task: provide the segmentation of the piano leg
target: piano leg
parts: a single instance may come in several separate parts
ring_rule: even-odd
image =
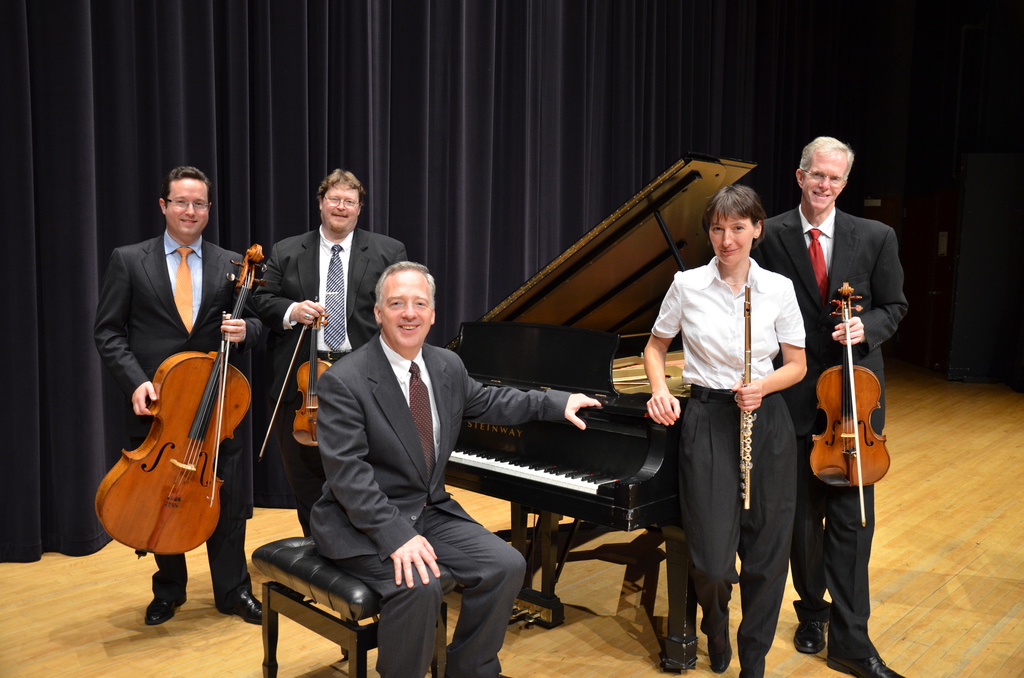
[[[696,614],[697,600],[692,580],[689,573],[690,561],[684,530],[677,526],[663,526],[662,533],[665,538],[667,579],[668,579],[668,621],[660,667],[664,671],[673,671],[678,672],[695,668],[697,644],[696,627]]]
[[[532,569],[528,566],[524,587],[517,598],[513,616],[530,624],[536,624],[545,628],[551,628],[561,625],[564,621],[564,607],[555,593],[557,574],[557,552],[560,515],[540,510],[533,534],[533,546],[538,546],[541,560],[541,591],[532,588],[533,580]],[[526,558],[530,552],[528,534],[528,518],[530,511],[514,501],[511,505],[511,531],[512,543]]]

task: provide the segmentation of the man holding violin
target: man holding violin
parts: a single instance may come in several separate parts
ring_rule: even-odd
[[[236,285],[227,275],[239,273],[240,255],[203,240],[202,235],[209,219],[211,181],[196,167],[176,167],[164,178],[159,203],[167,224],[163,235],[114,250],[101,286],[93,334],[99,354],[130,401],[126,425],[132,450],[142,446],[154,421],[151,405],[172,394],[163,393],[152,383],[157,369],[168,357],[185,351],[218,352],[223,336],[241,352],[259,341],[262,325],[255,317],[224,318],[233,311]],[[216,607],[222,613],[239,615],[246,623],[261,624],[262,606],[253,596],[244,548],[246,519],[251,516],[251,479],[247,483],[240,436],[223,440],[218,453],[218,476],[224,480],[220,490],[220,516],[215,530],[206,543]],[[173,617],[177,608],[186,602],[187,567],[184,554],[155,555],[158,568],[152,579],[154,598],[145,613],[146,625],[162,624]],[[162,418],[176,415],[164,408],[159,412]]]
[[[828,647],[827,665],[838,672],[868,678],[902,678],[884,664],[869,637],[867,628],[870,611],[868,566],[874,529],[873,485],[863,486],[865,520],[862,526],[860,491],[856,484],[840,486],[826,484],[813,473],[810,461],[814,435],[826,428],[818,406],[817,381],[826,369],[842,363],[848,329],[832,315],[835,292],[846,281],[853,287],[863,311],[850,319],[848,331],[854,363],[873,371],[881,386],[880,407],[872,413],[871,428],[880,435],[884,425],[884,376],[880,345],[893,335],[907,308],[895,231],[883,223],[846,215],[834,206],[845,185],[855,156],[849,146],[831,137],[818,137],[805,147],[795,176],[801,191],[800,207],[767,220],[764,228],[770,235],[752,256],[763,266],[792,279],[805,325],[807,369],[805,379],[783,392],[793,420],[798,450],[797,504],[791,554],[791,569],[798,598],[794,604],[799,622],[794,641],[797,651],[813,655]],[[831,604],[824,597],[827,588]]]
[[[388,265],[407,259],[404,244],[387,236],[356,228],[366,195],[364,185],[350,171],[335,169],[321,181],[316,194],[321,223],[317,229],[278,241],[269,257],[263,285],[254,294],[253,306],[268,330],[268,364],[272,380],[268,394],[272,407],[279,401],[274,426],[281,454],[284,471],[295,498],[299,522],[304,536],[310,536],[309,519],[311,508],[321,496],[325,475],[317,446],[300,444],[293,435],[293,420],[303,401],[296,378],[297,368],[309,359],[310,351],[296,350],[302,328],[314,326],[322,316],[327,316],[323,330],[306,336],[317,342],[318,358],[331,364],[368,341],[378,332],[373,313],[375,284]]]

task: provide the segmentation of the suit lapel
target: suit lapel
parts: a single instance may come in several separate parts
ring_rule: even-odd
[[[853,269],[853,262],[857,255],[860,239],[852,219],[837,210],[835,225],[835,239],[832,251],[832,265],[830,273],[830,288],[833,294],[843,282],[848,282]]]
[[[177,320],[184,332],[185,327],[174,303],[173,292],[170,281],[166,256],[163,250],[163,235],[147,243],[148,250],[143,259],[143,268],[152,286],[153,294],[163,306],[166,312]]]
[[[453,436],[458,433],[445,424],[451,419],[452,395],[452,375],[448,372],[446,363],[439,359],[433,347],[425,345],[423,349],[423,356],[429,372],[431,383],[431,388],[438,414],[440,432],[437,464],[434,469],[444,467],[454,447]]]
[[[357,293],[362,287],[362,279],[365,275],[369,262],[369,258],[366,253],[368,245],[365,232],[358,228],[353,232],[352,249],[349,258],[348,282],[346,290],[346,321],[351,317],[352,310],[357,307]],[[367,288],[372,290],[375,286],[376,280]]]
[[[426,465],[418,432],[407,401],[390,364],[378,342],[372,344],[369,376],[377,383],[373,388],[373,394],[382,414],[388,421],[401,445],[424,481],[428,481]],[[376,378],[372,375],[384,375]]]
[[[218,287],[221,283],[221,273],[226,270],[229,263],[229,257],[225,251],[210,246],[204,239],[202,260],[203,268],[203,289],[199,312],[196,316],[196,321],[193,328],[200,326],[206,316],[210,312],[217,295]]]
[[[324,302],[318,298],[320,288],[319,273],[320,230],[318,226],[302,240],[297,262],[299,287],[304,299],[316,300],[320,303]]]
[[[792,262],[794,270],[800,282],[807,290],[813,299],[820,299],[820,295],[808,252],[802,228],[802,223],[796,209],[784,216],[783,228],[778,233],[781,242]]]

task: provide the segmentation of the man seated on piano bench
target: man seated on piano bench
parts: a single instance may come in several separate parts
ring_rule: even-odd
[[[435,282],[424,265],[403,261],[386,268],[377,284],[374,312],[381,334],[326,371],[319,380],[319,446],[326,473],[325,492],[311,512],[311,528],[320,553],[376,590],[382,597],[377,666],[380,676],[406,678],[426,675],[431,660],[435,624],[442,600],[437,562],[447,565],[463,588],[461,612],[448,653],[448,676],[494,678],[501,671],[498,657],[514,601],[524,579],[525,563],[518,551],[473,520],[444,488],[445,468],[464,418],[511,425],[534,419],[557,420],[563,417],[582,429],[586,426],[576,413],[581,407],[600,406],[600,402],[581,394],[484,387],[470,377],[456,353],[423,344],[434,320]]]

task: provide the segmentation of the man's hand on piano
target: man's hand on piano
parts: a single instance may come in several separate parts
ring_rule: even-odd
[[[655,422],[666,426],[670,426],[679,418],[681,411],[679,401],[669,392],[667,388],[662,388],[653,393],[647,404],[648,413]]]
[[[404,582],[411,589],[415,584],[413,569],[417,571],[423,584],[429,584],[428,568],[436,578],[440,578],[440,571],[436,563],[436,555],[432,546],[423,536],[417,535],[401,546],[390,556],[394,563],[395,579],[396,586],[400,586]]]
[[[567,402],[564,415],[566,419],[582,430],[586,430],[586,423],[575,414],[583,407],[602,407],[601,403],[595,399],[579,393],[571,394]]]

